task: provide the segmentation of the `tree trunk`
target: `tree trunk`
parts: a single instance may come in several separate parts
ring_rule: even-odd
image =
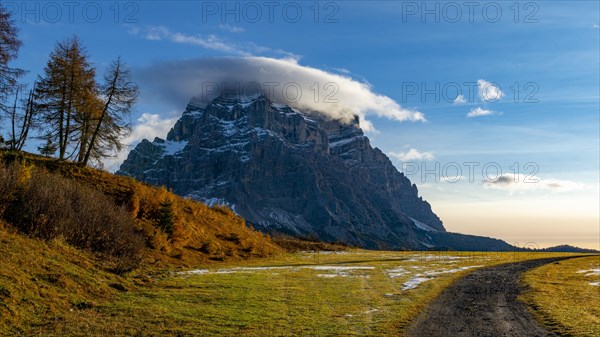
[[[96,126],[91,139],[83,161],[83,165],[87,165],[97,137],[105,117],[108,112],[108,108],[109,108],[112,101],[113,96],[116,89],[116,85],[118,78],[120,75],[120,63],[118,63],[115,72],[111,86],[109,90],[109,94],[104,106],[102,113]]]

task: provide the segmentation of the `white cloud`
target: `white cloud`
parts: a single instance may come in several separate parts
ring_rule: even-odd
[[[166,27],[160,26],[154,26],[152,27],[148,27],[146,31],[143,34],[144,38],[148,40],[160,41],[168,37],[170,33]],[[137,33],[140,30],[136,30]]]
[[[334,68],[332,69],[342,74],[351,75],[351,74],[350,70],[343,68]]]
[[[223,24],[218,25],[218,28],[232,33],[240,33],[245,31],[244,28],[225,23]]]
[[[429,161],[435,158],[432,152],[421,152],[416,149],[412,148],[405,152],[393,152],[392,150],[388,155],[401,161]]]
[[[300,65],[296,59],[279,59],[263,57],[223,57],[186,60],[163,63],[140,69],[135,72],[136,79],[141,86],[144,97],[169,102],[176,107],[183,107],[193,97],[203,102],[208,102],[220,93],[220,88],[238,88],[246,93],[252,89],[259,89],[275,102],[288,104],[294,108],[313,111],[337,120],[350,121],[357,115],[364,131],[374,131],[373,125],[366,118],[373,115],[397,121],[425,121],[425,116],[419,111],[403,108],[391,98],[374,92],[372,86],[342,74],[335,74],[316,68]]]
[[[123,139],[124,148],[121,152],[117,153],[115,158],[110,158],[104,161],[104,167],[110,171],[116,171],[118,167],[126,158],[131,149],[132,149],[142,140],[147,138],[150,142],[156,137],[164,138],[179,118],[175,117],[169,118],[163,118],[157,114],[152,114],[144,113],[141,117],[137,119],[137,123],[133,125],[132,132],[129,136]],[[168,115],[175,115],[174,111]]]
[[[442,174],[441,179],[445,181],[445,182],[452,183],[457,183],[465,180],[465,177],[461,175],[453,175],[443,176]]]
[[[459,95],[455,98],[454,103],[455,104],[463,104],[467,102],[466,98],[461,94],[462,95]]]
[[[593,28],[597,29],[600,28],[600,26],[596,24],[593,24],[592,27]]]
[[[181,44],[186,44],[236,55],[249,56],[270,53],[277,55],[281,55],[288,58],[299,59],[299,56],[283,50],[260,46],[252,42],[237,43],[225,40],[213,34],[206,35],[196,34],[190,34],[179,32],[174,32],[164,26],[147,26],[143,28],[136,27],[130,30],[130,34],[138,36],[151,41],[168,41]],[[225,25],[231,30],[242,28]]]
[[[132,132],[124,141],[124,144],[129,145],[134,145],[143,139],[148,139],[151,141],[156,137],[165,137],[178,119],[178,117],[164,118],[157,114],[144,113],[142,116],[137,119],[138,124],[134,124]],[[174,115],[177,113],[173,112],[168,115]]]
[[[505,190],[513,192],[535,191],[544,190],[562,192],[585,189],[586,185],[568,180],[550,179],[543,179],[536,176],[510,173],[506,173],[497,177],[490,177],[490,180],[484,181],[483,185],[486,188],[501,190]]]
[[[473,109],[465,116],[470,118],[475,117],[485,116],[494,114],[494,111],[480,108],[481,107],[477,107]]]
[[[494,102],[499,100],[505,95],[502,91],[499,86],[494,83],[492,83],[481,79],[477,81],[478,85],[478,93],[481,100],[485,102]]]
[[[174,33],[169,36],[170,40],[176,43],[187,44],[199,46],[204,48],[217,50],[227,52],[235,53],[239,53],[243,55],[247,55],[247,52],[239,50],[238,48],[221,40],[221,39],[213,35],[209,35],[205,37],[198,35],[189,35],[181,33]]]

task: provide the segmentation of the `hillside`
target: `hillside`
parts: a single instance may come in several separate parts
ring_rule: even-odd
[[[39,335],[49,326],[62,325],[61,322],[78,320],[81,310],[88,309],[124,290],[130,290],[149,281],[151,278],[133,272],[128,279],[102,269],[103,262],[100,257],[90,252],[74,248],[59,239],[49,241],[28,237],[16,232],[12,226],[0,221],[0,305],[0,336]]]
[[[81,187],[101,192],[115,205],[126,212],[133,221],[134,233],[143,236],[142,263],[155,263],[179,266],[190,266],[205,262],[269,256],[281,252],[281,248],[272,242],[269,237],[246,226],[245,221],[224,207],[212,207],[177,196],[163,188],[152,187],[135,181],[135,180],[67,162],[61,162],[21,152],[17,153],[4,151],[0,154],[4,175],[17,174],[18,183],[14,192],[23,189],[37,181],[59,177],[71,182],[70,188],[77,189]],[[10,204],[6,204],[6,200],[10,199],[10,195],[2,195],[4,215],[10,225]],[[59,178],[58,184],[63,184]],[[6,177],[1,178],[6,181]]]
[[[594,249],[589,249],[568,245],[560,245],[556,246],[539,249],[539,251],[544,252],[560,252],[579,253],[599,253],[599,251]]]

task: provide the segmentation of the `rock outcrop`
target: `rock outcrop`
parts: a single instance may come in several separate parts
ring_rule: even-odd
[[[218,204],[228,205],[257,229],[268,232],[281,232],[293,235],[347,243],[366,248],[395,249],[421,249],[441,245],[434,237],[444,236],[445,231],[442,222],[432,211],[431,206],[418,195],[417,187],[398,171],[383,152],[373,147],[358,125],[358,119],[346,123],[325,118],[321,114],[293,109],[286,105],[272,103],[262,95],[250,98],[231,98],[219,97],[204,107],[192,101],[165,139],[156,138],[151,142],[144,140],[130,154],[117,172],[154,185],[164,185],[178,194],[213,205]]]

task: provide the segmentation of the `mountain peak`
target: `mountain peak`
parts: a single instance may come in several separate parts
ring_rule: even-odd
[[[131,153],[118,172],[155,185],[165,185],[178,194],[211,204],[227,204],[256,228],[269,232],[282,232],[303,236],[315,236],[328,241],[339,241],[370,248],[425,248],[433,245],[428,233],[445,231],[441,221],[431,210],[430,205],[419,197],[417,190],[405,176],[397,171],[388,158],[380,150],[372,148],[368,139],[358,125],[358,118],[346,123],[312,111],[302,111],[285,104],[271,102],[263,95],[250,96],[219,96],[201,108],[193,99],[165,140],[156,139],[152,142],[142,142]]]

